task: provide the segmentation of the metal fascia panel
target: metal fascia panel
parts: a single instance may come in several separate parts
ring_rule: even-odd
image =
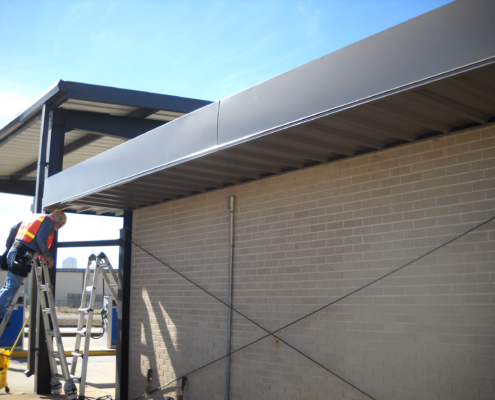
[[[221,101],[219,117],[219,146],[280,127],[298,120],[419,82],[490,58],[495,57],[495,1],[471,0],[454,2],[334,52],[246,90]]]
[[[45,182],[45,192],[43,202],[44,207],[63,201],[68,201],[132,179],[165,168],[170,165],[216,147],[217,143],[217,127],[218,103],[214,103],[159,127],[136,138],[113,148],[101,154],[97,157],[91,158],[75,166],[48,178]]]

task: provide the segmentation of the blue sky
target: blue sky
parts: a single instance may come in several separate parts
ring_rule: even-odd
[[[153,0],[118,1],[24,0],[0,0],[0,128],[29,105],[59,79],[209,100],[219,100],[357,41],[446,4],[451,0]],[[92,219],[90,224],[84,216],[70,216],[68,225],[61,232],[62,240],[96,239],[95,232],[105,232],[108,237],[118,235],[119,219]],[[0,242],[4,242],[9,227],[29,212],[32,199],[20,196],[0,195],[0,216],[4,224],[0,230]],[[79,266],[85,265],[89,249],[79,250],[65,250],[59,254],[60,261],[72,254],[77,257]],[[110,260],[116,264],[116,252]]]
[[[17,112],[26,107],[59,79],[161,93],[216,101],[378,32],[450,2],[446,0],[190,0],[91,1],[50,0],[0,0],[0,127],[8,122]]]

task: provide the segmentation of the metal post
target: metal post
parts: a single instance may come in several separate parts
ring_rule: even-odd
[[[234,206],[235,196],[231,195],[228,199],[228,204],[230,220],[229,233],[229,251],[228,274],[228,305],[232,307],[232,288],[233,274],[234,252]],[[228,307],[227,314],[228,315],[227,322],[227,333],[226,354],[231,353],[231,335],[232,313],[232,309]],[[225,386],[224,399],[228,400],[230,396],[230,355],[226,359]]]
[[[48,106],[45,104],[43,108],[43,122],[48,118],[48,123],[45,130],[42,122],[42,130],[40,141],[40,147],[38,164],[37,185],[35,204],[37,213],[42,213],[42,200],[44,192],[44,181],[46,177],[51,176],[61,171],[63,166],[63,153],[65,134],[65,124],[64,115],[58,110],[51,110],[48,114]],[[45,346],[46,340],[53,340],[50,338],[46,338],[42,319],[38,315],[35,320],[37,321],[36,337],[34,341],[38,350],[35,354],[34,361],[36,375],[35,379],[34,392],[40,394],[47,394],[51,392],[50,381],[51,376],[50,369],[50,357],[48,353],[47,346]],[[54,267],[49,270],[50,279],[53,286],[53,292],[55,293],[56,280],[57,234],[55,234],[53,245],[51,251],[53,257],[55,261]],[[32,291],[37,292],[37,288],[35,284]],[[31,310],[35,309],[32,305]],[[33,370],[29,368],[30,373]]]
[[[42,201],[44,185],[47,148],[50,124],[50,108],[44,103],[41,114],[41,119],[40,140],[37,167],[37,174],[35,196],[33,206],[33,213],[42,213]],[[28,358],[27,369],[25,372],[26,376],[31,376],[35,371],[37,342],[37,336],[36,331],[38,326],[37,321],[38,304],[37,299],[38,294],[36,284],[32,281],[30,293],[30,322],[28,344]],[[35,381],[35,393],[37,389],[36,380]]]
[[[130,323],[129,319],[130,309],[131,264],[132,238],[132,211],[124,211],[124,226],[120,233],[121,240],[119,258],[118,283],[118,291],[117,312],[118,316],[117,325],[116,352],[116,387],[115,394],[117,400],[126,400],[128,396],[129,353],[129,337]]]

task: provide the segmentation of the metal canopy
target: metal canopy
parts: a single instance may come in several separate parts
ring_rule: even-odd
[[[43,205],[49,209],[57,207],[70,211],[121,214],[123,210],[130,210],[245,182],[256,179],[385,148],[449,132],[466,127],[490,123],[495,118],[495,2],[459,0],[302,66],[226,99],[202,108],[49,178],[46,183]]]
[[[206,105],[211,102],[172,96],[71,82],[59,81],[43,95],[30,107],[0,129],[0,191],[15,194],[34,195],[40,133],[41,111],[44,104],[48,104],[52,110],[56,110],[54,123],[62,126],[65,132],[63,169],[66,169],[150,130]]]

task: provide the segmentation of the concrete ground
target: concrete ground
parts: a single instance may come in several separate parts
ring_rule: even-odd
[[[114,354],[102,356],[99,355],[90,357],[87,373],[87,380],[85,396],[89,398],[95,399],[109,395],[114,399],[115,392],[116,358]],[[5,389],[0,389],[0,395],[7,400],[9,397],[13,399],[18,398],[23,400],[42,399],[66,399],[64,395],[39,395],[33,394],[34,390],[34,375],[28,378],[23,374],[27,367],[27,360],[24,356],[11,359],[7,377],[8,386],[10,390],[9,394],[5,393]],[[73,350],[75,342],[75,337],[63,337],[64,351]],[[90,350],[101,350],[102,346],[101,340],[91,340],[90,345]],[[79,360],[75,376],[80,376],[81,360]],[[67,357],[69,368],[73,357]],[[79,394],[79,384],[78,386],[78,396]]]
[[[90,357],[87,375],[87,380],[85,396],[94,399],[101,397],[110,395],[113,400],[115,397],[115,356],[95,356]],[[64,395],[39,395],[33,394],[34,388],[34,375],[28,378],[23,373],[27,367],[27,362],[26,358],[15,358],[11,360],[7,376],[8,386],[10,390],[9,394],[5,393],[5,389],[0,389],[0,396],[4,396],[26,400],[37,399],[66,399]],[[79,363],[76,374],[80,375],[80,363]],[[79,395],[79,385],[77,385]],[[70,365],[71,358],[68,360]]]

